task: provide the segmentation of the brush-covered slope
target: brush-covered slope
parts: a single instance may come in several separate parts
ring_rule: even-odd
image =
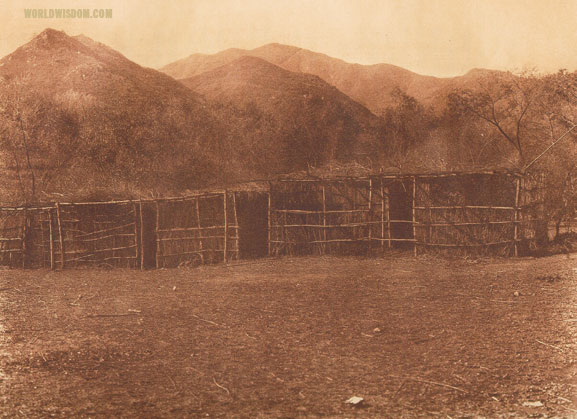
[[[0,61],[0,94],[5,105],[0,111],[0,121],[4,146],[3,165],[17,183],[19,194],[31,199],[41,191],[80,192],[101,188],[126,190],[130,188],[152,190],[178,189],[197,186],[215,177],[221,167],[219,143],[227,131],[223,122],[203,100],[181,84],[164,74],[138,66],[110,48],[82,36],[71,37],[62,32],[48,29]]]
[[[362,158],[376,148],[378,142],[383,140],[383,132],[382,121],[364,107],[318,77],[313,75],[290,72],[259,58],[246,56],[232,62],[190,78],[182,80],[183,84],[212,101],[236,107],[257,120],[267,121],[273,131],[279,133],[278,140],[283,142],[278,150],[285,159],[316,164],[336,160],[343,161]]]

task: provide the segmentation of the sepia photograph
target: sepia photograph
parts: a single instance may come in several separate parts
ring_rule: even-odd
[[[114,0],[1,0],[0,9],[0,418],[577,418],[577,53],[577,0]]]

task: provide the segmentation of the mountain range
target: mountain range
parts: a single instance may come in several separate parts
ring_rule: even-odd
[[[446,79],[422,76],[388,64],[361,66],[291,46],[271,44],[252,50],[230,49],[214,55],[195,54],[156,70],[140,66],[109,47],[81,35],[73,36],[49,28],[26,44],[0,60],[0,97],[5,105],[0,108],[0,169],[7,180],[0,196],[3,201],[52,199],[56,196],[82,197],[102,191],[107,195],[136,196],[180,193],[189,189],[270,177],[332,162],[360,162],[375,167],[385,161],[393,137],[380,114],[394,102],[394,93],[400,91],[433,108],[441,108],[449,90],[473,83],[486,71],[473,71],[461,77]]]
[[[474,69],[462,76],[450,78],[440,78],[418,74],[390,64],[365,65],[349,63],[323,54],[292,46],[273,43],[252,50],[230,49],[211,55],[203,54],[195,54],[162,67],[161,71],[177,79],[186,79],[212,70],[246,56],[256,57],[292,72],[316,75],[338,89],[379,116],[392,102],[392,93],[397,89],[416,99],[424,105],[438,109],[444,105],[443,99],[454,89],[473,85],[488,75],[498,73],[492,70]]]

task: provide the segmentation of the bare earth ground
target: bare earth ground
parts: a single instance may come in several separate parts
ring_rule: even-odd
[[[429,416],[458,417],[494,416],[577,417],[577,255],[530,259],[502,259],[474,261],[403,257],[380,259],[332,258],[271,259],[233,265],[143,272],[126,270],[0,271],[0,324],[3,329],[0,352],[0,417],[181,417],[200,416],[259,417],[331,416],[400,417]],[[343,402],[352,396],[365,397],[366,405],[354,408]],[[541,402],[542,406],[524,406],[528,402]]]

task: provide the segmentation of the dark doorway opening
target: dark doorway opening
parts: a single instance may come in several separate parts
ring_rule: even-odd
[[[412,218],[412,182],[400,180],[394,182],[389,186],[390,202],[390,217],[391,221],[401,221],[401,222],[391,222],[391,237],[394,239],[413,239]],[[392,246],[398,248],[406,248],[414,246],[411,242],[396,242],[392,241]]]
[[[156,267],[156,248],[157,244],[156,229],[156,208],[151,205],[142,203],[142,223],[140,226],[142,233],[141,237],[142,241],[141,248],[143,253],[142,258],[143,269],[152,269]]]
[[[268,194],[259,192],[237,192],[237,210],[239,229],[239,242],[240,258],[248,259],[264,257],[268,255]]]

